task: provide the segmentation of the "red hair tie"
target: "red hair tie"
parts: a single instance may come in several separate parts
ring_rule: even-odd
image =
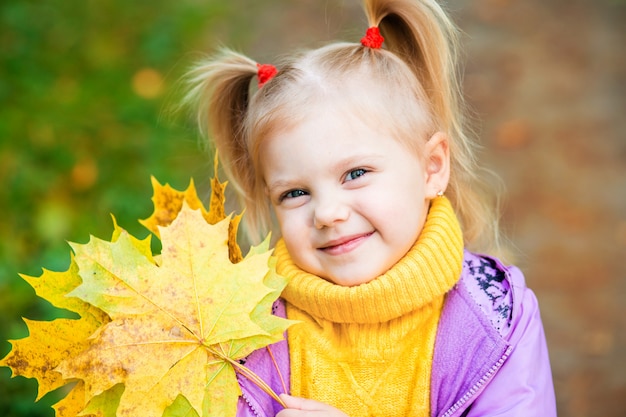
[[[264,84],[272,79],[278,72],[275,66],[268,64],[257,64],[258,88],[261,88]]]
[[[367,29],[366,34],[361,40],[361,44],[366,47],[374,49],[380,49],[385,39],[381,35],[378,27],[374,26]]]

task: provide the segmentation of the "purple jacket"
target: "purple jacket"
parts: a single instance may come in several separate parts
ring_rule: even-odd
[[[431,381],[431,413],[432,417],[481,416],[556,416],[556,407],[550,366],[543,328],[535,295],[525,285],[524,277],[517,268],[504,266],[496,259],[466,252],[460,281],[447,295],[437,331]],[[282,407],[242,376],[238,376],[243,394],[240,398],[237,417],[256,416],[273,417]],[[274,363],[266,349],[253,352],[244,363],[262,378],[278,393],[283,392],[282,384]],[[281,341],[270,347],[288,389],[290,372],[287,341]],[[275,314],[285,317],[284,303],[280,299],[275,305]]]

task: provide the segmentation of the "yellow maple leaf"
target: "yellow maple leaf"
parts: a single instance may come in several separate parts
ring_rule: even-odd
[[[19,340],[10,340],[12,349],[7,356],[0,361],[0,366],[9,366],[12,370],[12,376],[18,375],[30,378],[35,378],[39,381],[37,400],[47,393],[68,383],[55,368],[63,359],[75,355],[87,347],[90,342],[87,338],[103,324],[109,321],[108,316],[97,308],[75,297],[65,297],[68,293],[80,284],[81,280],[78,274],[78,268],[72,257],[68,270],[63,272],[55,272],[44,269],[43,274],[39,278],[21,275],[35,290],[38,296],[47,300],[57,307],[71,311],[80,315],[80,319],[57,319],[50,321],[36,321],[24,319],[29,331],[29,336]]]
[[[67,379],[75,378],[84,381],[85,396],[88,400],[121,383],[125,385],[116,415],[158,417],[181,395],[200,416],[234,415],[240,390],[232,363],[259,348],[280,340],[290,322],[271,315],[271,304],[287,282],[275,273],[269,251],[255,250],[238,263],[232,263],[229,257],[229,218],[212,225],[206,222],[200,210],[193,210],[185,203],[170,226],[159,229],[163,247],[159,264],[140,250],[135,240],[125,232],[121,232],[114,243],[93,238],[85,245],[72,245],[83,282],[70,294],[106,312],[112,321],[101,328],[88,348],[69,360],[62,362],[57,369]]]
[[[50,321],[35,321],[24,318],[30,335],[20,340],[10,340],[13,349],[0,362],[0,366],[9,366],[12,370],[12,376],[21,376],[38,380],[38,391],[36,401],[53,390],[72,382],[64,378],[56,369],[62,360],[74,357],[88,347],[91,342],[90,336],[110,320],[106,313],[94,306],[76,297],[66,296],[82,282],[74,256],[71,256],[69,268],[61,273],[44,269],[40,277],[19,275],[32,286],[38,296],[48,301],[56,307],[76,313],[81,317],[77,319],[57,319]],[[79,381],[61,401],[53,406],[57,417],[74,417],[84,408],[87,402],[84,393],[83,382]],[[140,240],[132,238],[131,243],[144,255],[149,256],[150,250],[149,239]],[[112,242],[116,240],[123,231],[114,220],[114,227]],[[87,416],[92,414],[82,414]]]
[[[52,406],[56,413],[56,417],[74,417],[78,416],[85,417],[116,417],[116,411],[119,403],[119,399],[124,388],[123,384],[119,384],[97,396],[89,400],[85,407],[86,399],[84,386],[84,382],[79,380],[70,392],[62,399]]]
[[[48,322],[25,320],[30,334],[25,339],[11,340],[13,350],[0,361],[0,366],[10,366],[14,374],[37,379],[39,383],[37,400],[50,391],[74,381],[66,397],[53,406],[57,417],[134,415],[134,409],[147,416],[144,409],[154,409],[153,398],[159,399],[156,409],[166,407],[163,416],[197,416],[222,415],[226,410],[233,411],[239,388],[234,383],[232,364],[251,379],[256,378],[234,360],[278,340],[290,322],[271,315],[271,308],[285,284],[284,279],[275,274],[273,263],[269,257],[269,240],[251,249],[244,262],[237,240],[237,231],[241,215],[226,220],[224,205],[226,184],[217,179],[217,157],[208,212],[198,197],[192,180],[186,191],[178,191],[152,178],[154,190],[154,213],[142,223],[158,237],[162,234],[160,227],[169,225],[184,211],[178,233],[165,233],[167,243],[179,249],[190,242],[193,235],[204,237],[215,249],[210,255],[223,261],[211,263],[203,277],[193,276],[200,284],[213,274],[217,286],[234,281],[244,285],[229,269],[241,261],[243,270],[252,270],[253,284],[245,284],[256,297],[243,297],[249,304],[243,303],[235,296],[231,301],[236,305],[243,305],[247,315],[234,317],[230,322],[246,324],[238,327],[227,324],[228,332],[221,329],[221,324],[213,324],[213,339],[200,337],[202,328],[189,333],[193,325],[202,322],[199,318],[170,327],[177,337],[186,336],[195,346],[192,357],[204,349],[207,361],[205,371],[212,368],[210,390],[204,385],[202,408],[198,408],[199,391],[174,390],[164,381],[186,380],[185,367],[186,356],[176,363],[177,367],[159,382],[147,386],[133,385],[127,389],[127,368],[155,367],[155,360],[143,356],[137,363],[132,355],[127,356],[128,362],[115,362],[122,367],[118,369],[107,362],[109,351],[102,351],[102,358],[95,353],[107,338],[117,333],[108,326],[103,326],[111,320],[107,312],[118,319],[127,313],[126,323],[130,323],[134,313],[143,311],[151,304],[132,300],[115,286],[79,296],[90,284],[82,285],[83,278],[93,279],[106,270],[95,266],[98,261],[110,262],[110,272],[118,272],[117,265],[129,266],[133,259],[142,259],[135,267],[168,268],[170,258],[152,254],[149,238],[138,240],[118,226],[113,217],[114,229],[110,243],[93,238],[89,245],[73,245],[90,249],[83,251],[94,256],[91,260],[81,259],[79,266],[74,255],[66,272],[44,271],[40,278],[22,276],[35,290],[38,295],[60,308],[77,313],[80,319],[58,319]],[[82,364],[88,368],[101,363],[114,374],[103,378],[104,384],[93,383],[94,378],[81,379],[78,372],[69,371]],[[170,298],[182,292],[163,293],[164,303],[192,304],[195,300]],[[134,321],[139,337],[148,337],[153,328]],[[187,257],[190,262],[203,253],[196,248],[188,248]],[[130,372],[129,381],[149,381],[150,377]],[[224,308],[218,321],[229,323],[230,308]],[[156,323],[163,317],[153,310],[147,315]],[[214,335],[232,333],[232,338],[225,342]],[[197,224],[217,224],[210,233]],[[213,298],[220,299],[220,291],[213,291]],[[189,217],[190,209],[198,209],[197,213]],[[224,261],[224,253],[228,254],[230,265]],[[149,276],[149,281],[158,280],[159,276]],[[99,251],[108,244],[110,251]],[[195,295],[208,294],[198,290]],[[193,405],[185,395],[195,400]],[[156,342],[173,342],[169,339]],[[225,223],[229,232],[224,233]]]
[[[209,224],[214,224],[226,218],[225,209],[225,191],[227,182],[220,182],[218,176],[218,160],[216,155],[214,161],[214,176],[211,180],[211,193],[208,212],[199,198],[192,178],[187,189],[183,191],[176,190],[168,184],[162,185],[153,176],[151,180],[154,192],[152,199],[154,206],[154,210],[151,216],[139,222],[159,238],[159,226],[167,226],[175,219],[185,202],[193,209],[200,209],[203,217]],[[238,226],[241,220],[241,215],[236,215],[231,217],[228,242],[230,259],[233,263],[237,263],[243,258],[241,250],[237,243]]]

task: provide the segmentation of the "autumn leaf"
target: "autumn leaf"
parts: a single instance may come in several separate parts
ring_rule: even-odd
[[[7,356],[0,361],[0,366],[9,366],[12,370],[12,376],[22,376],[39,380],[37,400],[52,391],[71,382],[63,377],[56,369],[62,360],[74,357],[88,347],[91,342],[89,338],[101,326],[110,321],[106,313],[98,308],[75,297],[70,297],[66,295],[82,283],[74,256],[71,256],[69,269],[60,273],[44,269],[40,277],[19,275],[33,287],[37,295],[55,306],[78,314],[80,319],[57,319],[50,321],[35,321],[24,318],[30,335],[20,340],[10,340],[12,349]],[[87,401],[85,397],[83,384],[80,380],[61,401],[54,405],[57,417],[73,417],[84,408]],[[147,256],[150,252],[149,240],[140,241],[132,237],[131,241],[139,251]],[[116,241],[123,231],[114,220],[114,230],[111,241]]]
[[[120,396],[124,389],[123,384],[119,384],[106,391],[99,395],[94,397],[88,401],[85,407],[86,400],[85,395],[84,382],[79,380],[74,387],[68,394],[68,395],[52,406],[56,413],[56,417],[73,417],[77,416],[86,417],[116,417],[116,413]]]
[[[159,238],[159,226],[167,226],[175,219],[185,202],[193,209],[201,210],[203,218],[210,224],[214,224],[226,218],[225,209],[225,191],[227,183],[219,181],[218,172],[218,160],[216,155],[214,161],[214,176],[211,180],[211,193],[209,201],[209,210],[207,211],[197,193],[193,180],[191,180],[187,189],[183,191],[176,190],[168,184],[162,185],[153,176],[151,180],[154,192],[152,199],[154,206],[154,210],[151,216],[139,222]],[[241,250],[237,243],[238,228],[242,215],[236,215],[231,218],[229,229],[229,237],[228,242],[230,259],[233,263],[237,263],[243,258]]]
[[[228,238],[229,218],[212,225],[206,222],[200,210],[192,210],[185,202],[171,226],[159,228],[163,248],[159,265],[138,248],[137,241],[123,231],[114,243],[94,238],[84,245],[71,244],[83,283],[69,294],[106,312],[112,321],[101,328],[88,348],[70,360],[62,362],[57,369],[67,379],[77,378],[84,381],[86,398],[92,398],[121,383],[125,385],[116,415],[158,417],[182,395],[197,414],[202,416],[235,415],[240,389],[231,363],[268,344],[280,340],[289,322],[271,315],[271,305],[287,282],[274,271],[269,251],[256,250],[240,262],[232,263],[229,258]]]
[[[97,308],[75,297],[65,296],[82,282],[78,274],[78,268],[72,257],[68,270],[63,272],[56,272],[44,270],[40,278],[21,275],[35,290],[38,296],[51,302],[54,306],[71,311],[80,315],[80,319],[57,319],[50,321],[36,321],[24,319],[29,331],[29,336],[19,340],[10,340],[12,347],[11,352],[0,361],[0,366],[7,366],[11,368],[13,377],[18,375],[30,378],[36,378],[39,382],[37,400],[47,393],[68,383],[55,368],[62,360],[77,354],[86,348],[90,342],[87,338],[104,323],[109,321],[108,316]]]
[[[244,259],[237,241],[237,231],[241,215],[226,218],[224,208],[226,183],[218,181],[217,158],[208,212],[198,197],[192,180],[186,191],[179,191],[152,178],[154,213],[142,222],[162,243],[162,254],[152,254],[150,238],[138,239],[130,235],[113,220],[114,230],[110,241],[93,238],[85,245],[70,244],[74,250],[69,269],[64,272],[44,271],[40,278],[22,276],[39,295],[57,307],[79,314],[79,319],[57,319],[47,323],[24,319],[31,334],[26,338],[12,341],[12,351],[0,362],[0,366],[10,366],[14,374],[37,379],[39,383],[38,399],[53,389],[70,383],[67,396],[53,406],[57,417],[91,416],[104,417],[131,415],[174,417],[188,417],[234,415],[240,390],[235,376],[235,368],[260,385],[265,384],[237,361],[255,350],[280,340],[291,322],[271,315],[272,306],[286,284],[285,279],[275,273],[275,260],[270,256],[269,239],[251,250]]]
[[[99,395],[92,398],[84,409],[78,411],[78,415],[83,416],[108,417],[116,417],[120,398],[125,388],[123,384],[118,384]],[[84,397],[84,385],[83,381],[79,381],[80,386],[76,388],[82,389],[82,394]],[[55,404],[54,408],[59,412],[62,402]]]

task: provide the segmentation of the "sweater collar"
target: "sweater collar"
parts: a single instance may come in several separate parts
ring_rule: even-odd
[[[275,253],[277,260],[277,272],[288,278],[289,282],[281,295],[287,302],[319,319],[340,323],[382,323],[399,317],[425,306],[451,289],[458,280],[462,271],[463,248],[463,240],[460,226],[449,201],[446,197],[438,197],[433,200],[423,229],[417,241],[404,257],[393,266],[390,270],[369,282],[355,287],[345,287],[334,284],[302,270],[293,263],[282,240],[277,243]]]

